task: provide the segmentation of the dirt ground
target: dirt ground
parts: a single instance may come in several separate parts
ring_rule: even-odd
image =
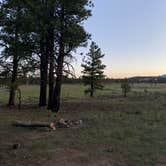
[[[166,137],[165,133],[166,119],[165,105],[166,97],[165,95],[161,95],[154,98],[139,98],[129,97],[125,99],[121,97],[101,100],[97,98],[89,100],[75,101],[63,101],[60,113],[56,114],[56,115],[46,110],[46,108],[39,109],[37,105],[23,105],[20,111],[16,107],[10,108],[3,106],[0,107],[0,166],[145,166],[166,166]],[[80,118],[83,122],[83,126],[79,128],[59,129],[55,131],[51,131],[45,128],[17,128],[11,125],[15,120],[30,121],[39,121],[46,122],[60,118],[79,120]],[[21,146],[17,149],[13,149],[13,144],[18,144]]]

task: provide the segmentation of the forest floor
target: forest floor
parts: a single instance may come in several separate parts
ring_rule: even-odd
[[[60,112],[56,116],[44,108],[40,109],[37,106],[38,86],[22,86],[23,105],[20,110],[13,108],[7,108],[5,105],[8,93],[4,89],[0,89],[0,101],[1,105],[0,110],[0,166],[165,166],[166,164],[166,84],[159,84],[156,86],[148,84],[134,84],[131,91],[127,98],[123,98],[121,94],[120,84],[114,84],[112,85],[106,85],[104,91],[98,92],[93,99],[84,96],[83,91],[84,87],[81,85],[64,85],[62,97],[62,106]],[[24,121],[34,121],[49,122],[60,118],[83,121],[83,125],[78,128],[73,128],[59,129],[52,131],[45,128],[21,128],[12,126],[12,123],[17,120]],[[19,148],[13,150],[13,144],[18,144]]]

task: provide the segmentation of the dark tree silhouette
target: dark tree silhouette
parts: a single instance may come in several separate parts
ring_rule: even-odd
[[[24,5],[18,0],[6,0],[1,4],[1,8],[0,13],[1,11],[0,32],[0,44],[2,48],[1,57],[0,57],[2,62],[6,61],[7,62],[11,62],[12,66],[11,72],[11,76],[10,87],[14,87],[15,87],[17,83],[16,83],[18,75],[18,71],[20,63],[24,60],[27,59],[32,56],[32,52],[33,44],[32,37],[29,32],[27,28],[26,15]],[[14,99],[15,101],[15,90],[16,89],[12,88],[10,90],[9,100],[8,105],[13,105],[15,104]]]

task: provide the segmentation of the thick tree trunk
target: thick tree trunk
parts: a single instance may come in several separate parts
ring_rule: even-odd
[[[39,106],[42,107],[46,106],[47,104],[47,85],[48,69],[48,56],[46,52],[44,38],[42,38],[40,45],[41,56],[40,59],[41,62],[40,67],[40,91]]]
[[[15,86],[17,85],[13,85],[16,83],[17,76],[18,64],[17,56],[14,56],[13,63],[13,69],[11,83],[9,99],[8,104],[10,106],[15,105],[15,90],[16,92]]]
[[[60,101],[61,89],[62,83],[63,69],[63,65],[65,54],[65,50],[64,35],[65,31],[64,18],[64,8],[62,5],[61,16],[61,30],[59,42],[59,54],[57,60],[56,75],[56,79],[53,95],[52,106],[51,110],[54,112],[58,112],[60,108]]]
[[[48,109],[51,109],[53,105],[53,100],[52,102],[53,98],[54,82],[54,60],[55,62],[54,57],[54,30],[52,29],[49,33],[49,38],[50,42],[49,47],[49,57],[50,57],[49,61],[50,59],[49,64],[49,88],[48,103]]]
[[[15,36],[15,48],[13,58],[13,68],[11,82],[10,88],[10,92],[8,104],[10,106],[15,105],[15,94],[16,88],[15,86],[17,85],[13,85],[16,83],[18,71],[18,61],[19,63],[18,56],[18,27],[16,23]]]
[[[52,102],[53,99],[53,95],[54,85],[54,65],[52,60],[51,59],[53,58],[50,58],[50,62],[49,75],[49,88],[48,103],[48,109],[51,109],[52,107],[53,100]]]
[[[56,83],[53,94],[52,109],[50,109],[54,112],[58,112],[60,107],[60,101],[61,89],[62,81],[63,69],[64,53],[64,49],[63,36],[61,36],[60,43],[60,47],[59,54],[57,62],[56,77]]]
[[[59,61],[59,64],[57,68],[57,72],[56,83],[53,94],[53,98],[52,105],[53,107],[51,108],[53,112],[58,112],[60,107],[60,100],[61,90],[62,82],[62,78],[63,70],[62,72],[63,68],[63,57],[60,57],[58,61]]]

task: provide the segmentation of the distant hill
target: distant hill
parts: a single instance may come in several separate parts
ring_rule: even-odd
[[[153,76],[155,77],[151,76],[137,76],[133,77],[130,77],[129,80],[132,81],[147,81],[152,80],[158,78],[158,77]]]
[[[159,78],[166,78],[166,74],[162,74],[164,75],[160,75]]]
[[[162,74],[164,75],[156,76],[138,76],[127,78],[130,80],[128,81],[135,82],[157,82],[166,83],[166,74]]]

